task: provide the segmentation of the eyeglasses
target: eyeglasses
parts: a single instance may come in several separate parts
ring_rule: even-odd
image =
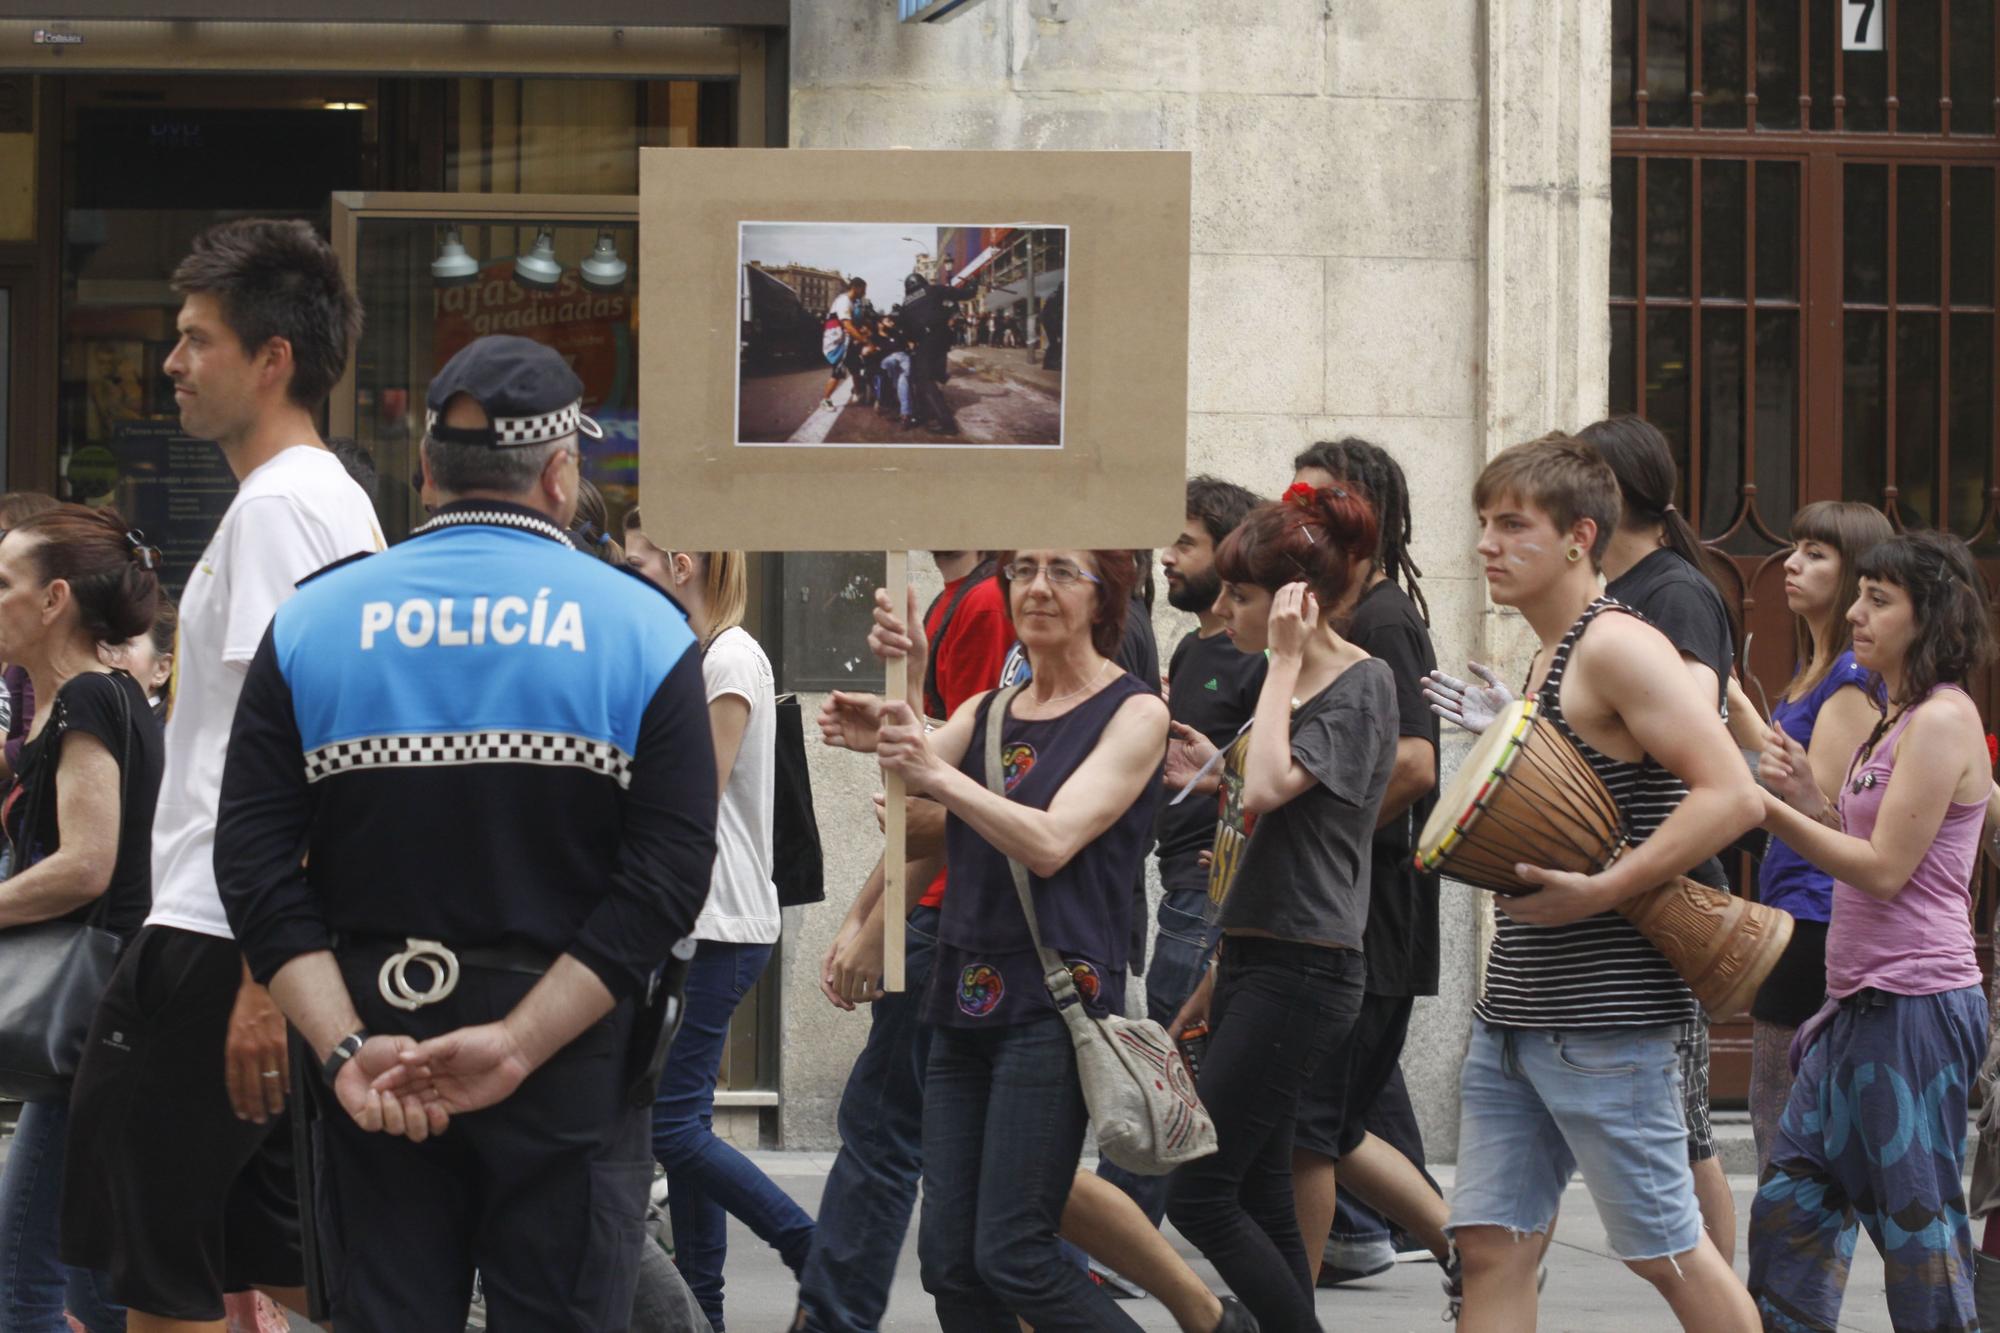
[[[1068,561],[1056,561],[1046,565],[1026,560],[1016,560],[1003,567],[1003,573],[1009,581],[1024,584],[1032,583],[1038,575],[1044,575],[1053,587],[1067,587],[1075,585],[1079,580],[1101,586],[1103,582],[1101,578]]]

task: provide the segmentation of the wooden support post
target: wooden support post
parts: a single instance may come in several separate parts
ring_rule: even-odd
[[[905,988],[905,926],[907,915],[905,793],[902,777],[884,773],[885,802],[883,867],[884,991],[901,993]],[[900,610],[907,604],[908,551],[896,550],[887,553],[885,584],[893,606]],[[908,659],[887,662],[884,699],[893,700],[908,698]]]

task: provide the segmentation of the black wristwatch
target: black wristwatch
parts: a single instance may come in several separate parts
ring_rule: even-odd
[[[370,1035],[365,1029],[359,1029],[341,1039],[334,1047],[322,1066],[321,1073],[326,1085],[332,1087],[342,1067],[358,1053]]]

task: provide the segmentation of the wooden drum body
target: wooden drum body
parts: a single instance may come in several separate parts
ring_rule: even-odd
[[[1540,713],[1534,699],[1515,701],[1487,728],[1443,795],[1422,833],[1416,857],[1420,869],[1440,872],[1507,897],[1537,891],[1514,872],[1518,863],[1591,875],[1604,869],[1630,846],[1611,795],[1583,757]],[[1789,914],[1677,877],[1674,881],[1629,899],[1618,907],[1679,972],[1713,1019],[1729,1019],[1742,1013],[1788,943],[1794,924]]]

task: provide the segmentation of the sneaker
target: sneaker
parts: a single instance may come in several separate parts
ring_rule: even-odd
[[[827,410],[836,410],[836,406],[830,396],[823,399],[821,407]]]
[[[1379,1274],[1392,1268],[1396,1261],[1395,1251],[1386,1236],[1357,1241],[1333,1236],[1324,1247],[1320,1273],[1316,1286],[1328,1288]]]
[[[1146,1299],[1148,1293],[1111,1269],[1091,1258],[1087,1262],[1088,1276],[1116,1300]]]
[[[1256,1319],[1238,1299],[1232,1296],[1220,1297],[1223,1312],[1221,1318],[1212,1333],[1259,1333],[1259,1325]]]

